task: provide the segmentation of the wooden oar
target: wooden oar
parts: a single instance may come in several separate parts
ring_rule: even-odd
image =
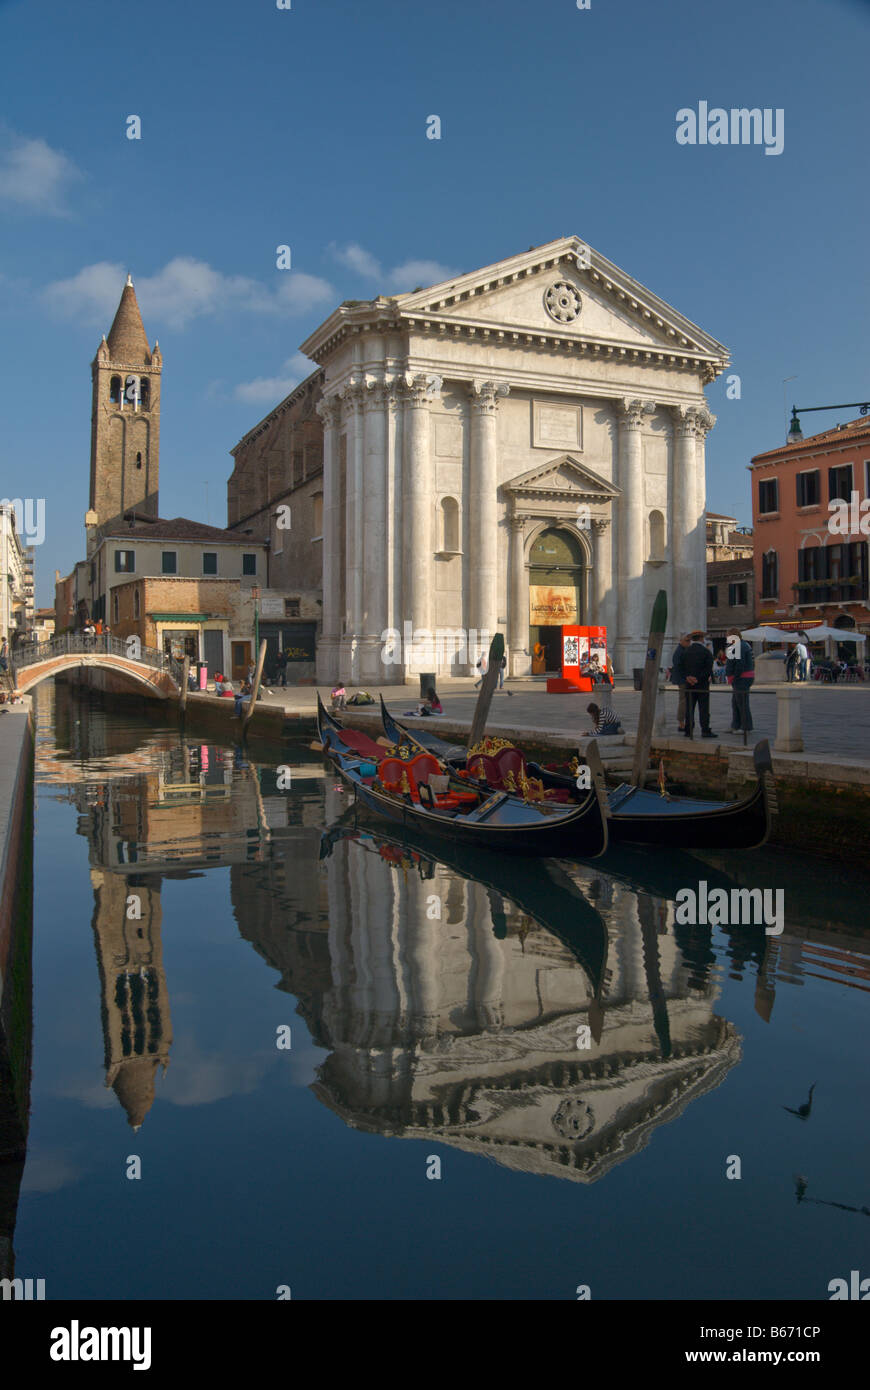
[[[482,679],[480,692],[474,712],[468,737],[467,747],[471,750],[483,737],[491,702],[498,680],[498,675],[504,655],[504,635],[498,632],[494,636],[490,645],[487,670]]]
[[[643,678],[638,726],[631,777],[631,785],[638,787],[642,785],[649,758],[657,695],[659,669],[661,665],[661,655],[667,621],[667,596],[665,590],[659,590],[653,606]]]

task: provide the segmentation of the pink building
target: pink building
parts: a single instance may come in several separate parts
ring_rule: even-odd
[[[870,418],[861,418],[814,435],[785,445],[753,457],[751,462],[756,606],[757,621],[791,629],[823,623],[834,627],[870,633],[870,606],[868,602],[868,537],[870,533],[870,510],[860,504],[870,496]]]

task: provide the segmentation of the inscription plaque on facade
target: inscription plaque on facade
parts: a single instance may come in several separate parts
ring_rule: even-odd
[[[534,401],[532,405],[533,419],[533,447],[582,449],[582,407],[548,403]]]

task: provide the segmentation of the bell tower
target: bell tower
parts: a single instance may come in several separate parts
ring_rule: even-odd
[[[107,339],[104,335],[92,365],[92,418],[90,484],[90,511],[95,515],[98,528],[133,512],[137,519],[158,518],[160,387],[162,359],[156,340],[152,351],[149,347],[131,277],[129,274]]]

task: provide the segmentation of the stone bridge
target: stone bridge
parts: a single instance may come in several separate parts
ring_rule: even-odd
[[[127,678],[133,686],[158,699],[179,698],[182,675],[182,665],[161,652],[141,646],[138,638],[121,639],[105,634],[86,637],[79,633],[69,633],[57,637],[46,643],[24,645],[11,653],[10,672],[12,683],[19,694],[26,693],[43,680],[76,668],[100,668]]]

